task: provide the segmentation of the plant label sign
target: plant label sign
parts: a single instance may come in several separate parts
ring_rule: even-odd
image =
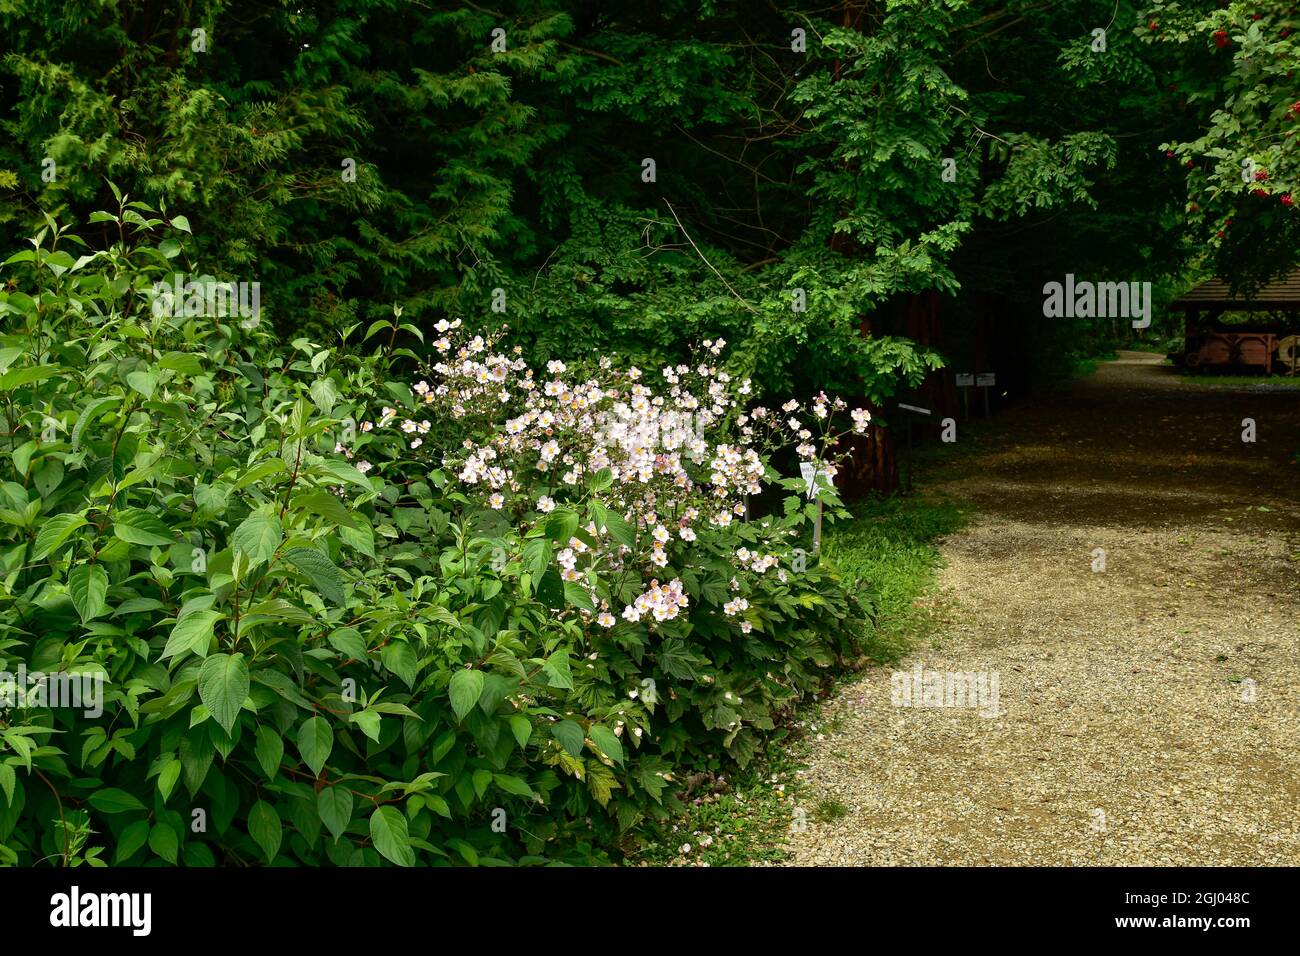
[[[996,384],[995,377],[995,373],[981,373],[977,375],[976,384],[979,386],[993,386]]]
[[[975,378],[974,374],[968,373],[956,373],[956,385],[959,387],[970,387],[975,385]]]
[[[810,500],[818,497],[820,487],[818,483],[818,478],[825,479],[829,485],[830,479],[825,469],[818,469],[814,462],[800,462],[800,475],[806,483],[806,495]]]

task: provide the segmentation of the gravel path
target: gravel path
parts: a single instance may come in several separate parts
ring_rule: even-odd
[[[938,603],[943,621],[932,647],[918,649],[900,668],[942,672],[983,672],[986,706],[997,675],[997,716],[981,716],[979,706],[893,706],[902,689],[889,670],[872,671],[829,704],[805,772],[807,829],[788,836],[792,865],[991,865],[1024,864],[1186,865],[1300,864],[1300,465],[1300,392],[1190,386],[1142,353],[1125,353],[1092,376],[976,430],[952,478],[927,485],[925,493],[954,495],[976,505],[978,521],[945,542]],[[1241,421],[1255,418],[1259,441],[1243,444]],[[848,811],[836,820],[816,809],[837,804]],[[1092,570],[1097,548],[1105,550],[1105,571]]]

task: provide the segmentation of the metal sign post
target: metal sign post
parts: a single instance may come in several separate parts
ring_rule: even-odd
[[[956,386],[962,390],[963,415],[965,421],[970,421],[969,402],[969,389],[975,385],[975,377],[973,373],[957,373],[955,377],[956,379]]]
[[[906,493],[910,493],[914,488],[914,479],[912,469],[912,460],[913,446],[912,429],[913,415],[922,415],[927,416],[931,414],[930,410],[907,404],[899,403],[898,409],[910,413],[906,419],[907,451],[906,457],[907,471],[907,482]]]
[[[830,478],[825,469],[818,469],[815,462],[800,462],[800,475],[806,483],[806,496],[811,500],[816,500],[817,506],[814,518],[813,547],[813,554],[819,553],[821,541],[823,510],[823,504],[819,495],[820,490],[818,479],[823,478],[830,482]]]
[[[996,385],[996,378],[995,373],[990,372],[988,373],[981,373],[976,376],[976,384],[983,389],[984,403],[984,417],[988,418],[990,414],[989,399],[989,390]]]

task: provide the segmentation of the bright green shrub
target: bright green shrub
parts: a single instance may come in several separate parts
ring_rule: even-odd
[[[742,415],[729,382],[710,369],[692,454],[671,470],[652,454],[646,481],[627,471],[624,452],[566,482],[537,468],[540,440],[512,437],[508,422],[539,402],[522,358],[460,415],[453,408],[468,379],[443,362],[443,382],[414,391],[395,368],[416,369],[424,358],[392,347],[398,332],[423,340],[422,331],[399,318],[342,333],[337,346],[277,342],[253,314],[223,313],[219,299],[181,288],[188,222],[124,200],[116,211],[92,216],[120,238],[97,253],[53,221],[0,272],[0,418],[9,445],[0,461],[0,651],[6,672],[62,673],[103,682],[102,713],[25,694],[12,680],[0,711],[0,854],[10,864],[435,864],[605,860],[628,827],[673,813],[680,772],[750,758],[764,734],[855,645],[860,609],[832,576],[795,551],[811,508],[793,496],[778,520],[700,522],[692,541],[683,517],[725,485],[730,513],[766,470],[745,442],[792,429],[787,414]],[[647,569],[680,584],[684,608],[662,620],[623,611],[653,588]],[[510,472],[499,503],[465,475],[467,459],[490,448]],[[591,371],[606,382],[591,409],[605,414],[638,387],[613,365]],[[602,435],[579,418],[555,424],[558,464]],[[819,455],[834,438],[818,401],[802,452]],[[671,514],[675,534],[668,545],[654,537]],[[673,386],[672,402],[694,402],[691,391]]]

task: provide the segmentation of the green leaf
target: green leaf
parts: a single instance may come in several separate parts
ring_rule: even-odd
[[[230,541],[232,548],[243,552],[250,559],[250,567],[255,567],[271,559],[280,543],[282,536],[282,525],[276,517],[255,513],[250,515],[241,523],[232,536]]]
[[[605,526],[609,533],[616,543],[630,547],[635,547],[636,541],[636,532],[632,525],[620,515],[609,513],[606,520]]]
[[[156,823],[149,832],[148,845],[157,855],[172,865],[176,865],[178,856],[179,840],[175,831],[172,827],[164,823]]]
[[[606,756],[621,764],[623,760],[623,752],[619,738],[607,727],[594,723],[588,730],[588,735],[597,748]]]
[[[69,593],[83,623],[92,620],[104,611],[108,582],[108,576],[102,564],[82,564],[73,568],[69,574],[68,581]]]
[[[285,558],[307,576],[323,598],[336,605],[345,604],[345,596],[342,588],[339,570],[328,557],[318,550],[307,548],[293,548],[286,552]]]
[[[113,534],[120,539],[132,544],[150,546],[172,545],[175,541],[175,536],[167,526],[160,519],[150,512],[139,509],[126,509],[117,513],[113,525]]]
[[[7,391],[28,384],[41,381],[59,373],[63,369],[58,365],[40,365],[13,369],[0,376],[0,391]]]
[[[297,738],[299,752],[317,777],[333,749],[333,730],[323,717],[317,716],[304,721],[299,728]]]
[[[561,610],[565,607],[566,599],[564,583],[557,569],[553,566],[547,569],[538,582],[536,593],[537,599],[546,607],[553,610]]]
[[[263,725],[258,727],[256,738],[255,754],[259,763],[269,780],[274,779],[282,762],[284,750],[283,740],[278,733],[268,726]]]
[[[411,846],[406,818],[393,806],[380,806],[370,816],[370,834],[375,849],[384,857],[399,866],[409,867],[415,864],[414,852]]]
[[[584,745],[584,733],[580,725],[571,720],[564,720],[552,725],[551,730],[553,735],[571,756],[578,757],[582,752]]]
[[[344,786],[332,786],[322,789],[317,795],[317,807],[320,818],[333,835],[336,841],[345,831],[350,823],[353,805],[353,794]]]
[[[275,808],[265,801],[257,801],[248,813],[248,824],[249,834],[265,854],[267,863],[272,862],[279,850],[282,839],[282,827],[280,818]]]
[[[123,790],[116,788],[106,788],[97,790],[87,798],[89,803],[97,810],[103,813],[108,814],[132,811],[143,811],[147,809],[139,799]]]
[[[493,779],[498,787],[508,793],[525,797],[532,797],[534,792],[525,781],[516,776],[503,774],[494,774]]]
[[[483,690],[485,679],[483,672],[470,669],[460,669],[452,676],[449,686],[449,694],[453,710],[458,719],[463,719],[477,702]]]
[[[169,798],[180,776],[182,769],[182,762],[177,759],[172,759],[165,764],[158,778],[158,788],[164,802]]]
[[[118,403],[120,399],[116,397],[108,397],[92,400],[80,414],[71,434],[71,445],[74,452],[79,449],[84,431],[92,421],[110,407]]]
[[[532,730],[532,725],[528,718],[520,714],[508,716],[507,720],[515,738],[521,748],[525,747],[531,736]]]
[[[148,839],[150,828],[149,820],[138,820],[125,827],[118,840],[113,862],[120,865],[124,861],[132,856],[145,845]]]
[[[323,472],[325,476],[337,483],[351,484],[367,492],[373,492],[373,488],[368,479],[352,465],[339,460],[327,459],[319,464],[318,468]]]
[[[192,612],[181,617],[173,628],[160,659],[165,659],[185,652],[189,652],[206,657],[211,639],[214,633],[215,623],[223,617],[221,612],[206,610]]]
[[[33,560],[41,560],[59,548],[75,530],[90,523],[80,514],[61,514],[53,517],[44,523],[36,538]]]
[[[575,582],[565,582],[564,587],[564,595],[568,604],[584,609],[591,613],[595,613],[596,609],[587,590]]]
[[[201,700],[209,709],[212,715],[229,735],[243,702],[247,698],[250,684],[248,670],[242,654],[227,655],[219,654],[208,657],[200,669],[198,677],[198,689]]]
[[[547,682],[550,686],[562,689],[573,689],[568,651],[561,648],[552,653],[543,666],[543,672],[547,678]]]

